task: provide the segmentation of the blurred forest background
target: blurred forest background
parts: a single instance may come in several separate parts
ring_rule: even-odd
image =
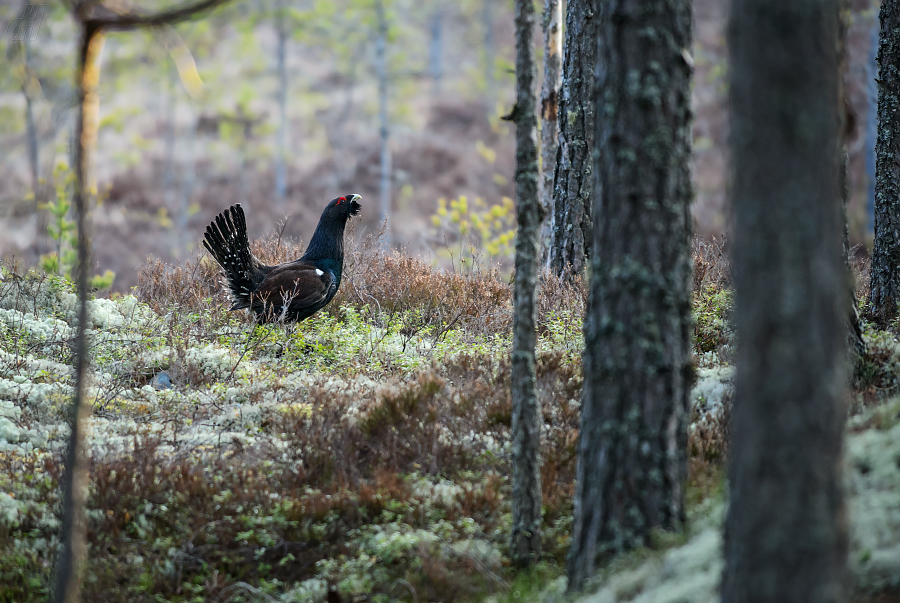
[[[515,217],[509,209],[514,192],[514,127],[499,118],[511,108],[514,93],[512,0],[239,0],[217,9],[205,19],[154,32],[109,33],[102,55],[100,93],[100,131],[94,163],[98,196],[93,214],[93,251],[96,273],[115,272],[114,290],[126,291],[137,283],[137,268],[151,255],[169,262],[196,252],[202,229],[217,212],[238,201],[248,209],[251,238],[273,232],[288,215],[283,235],[307,241],[326,202],[339,194],[362,193],[364,210],[355,235],[380,229],[382,172],[389,177],[388,239],[392,245],[435,258],[460,257],[460,235],[467,235],[484,259],[510,266]],[[27,46],[5,42],[0,91],[0,255],[32,266],[47,254],[64,250],[53,236],[66,221],[62,207],[48,205],[65,195],[74,121],[75,24],[60,2],[46,3],[35,39]],[[722,234],[727,223],[726,0],[697,0],[694,4],[694,219],[699,234]],[[877,5],[867,0],[852,0],[849,27],[848,94],[851,130],[848,140],[851,191],[850,228],[853,242],[870,242],[874,133],[874,44],[877,39]],[[20,17],[28,2],[5,0],[0,9],[0,24]],[[139,7],[152,12],[173,3],[145,0]],[[385,140],[390,154],[386,164],[381,149]],[[449,216],[454,209],[462,214],[456,223]]]

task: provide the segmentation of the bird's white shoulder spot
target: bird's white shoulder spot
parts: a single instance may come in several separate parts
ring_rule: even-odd
[[[319,269],[315,269],[316,273],[318,276],[321,276],[325,273],[321,270]]]

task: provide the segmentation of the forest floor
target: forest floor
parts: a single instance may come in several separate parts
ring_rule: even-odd
[[[254,325],[245,314],[228,312],[215,265],[203,257],[179,265],[145,264],[133,295],[91,300],[89,398],[94,406],[88,434],[91,471],[85,601],[323,602],[330,587],[345,601],[563,601],[565,559],[571,526],[580,395],[584,286],[544,278],[539,311],[538,388],[543,411],[544,561],[524,574],[509,564],[510,491],[509,430],[511,415],[508,356],[512,319],[510,286],[494,272],[474,266],[443,272],[371,240],[349,249],[345,283],[328,309],[298,325]],[[76,298],[68,281],[6,266],[0,280],[0,602],[46,601],[58,539],[62,456],[68,434],[66,416],[72,390],[72,339]],[[648,548],[626,556],[603,569],[589,601],[716,601],[720,570],[725,441],[732,388],[733,335],[729,327],[731,295],[721,247],[695,243],[695,345],[697,370],[690,435],[689,523],[682,535],[660,534]],[[857,368],[846,441],[846,478],[854,590],[861,599],[900,592],[900,404],[900,345],[890,333],[865,330],[870,352]],[[254,252],[265,262],[297,256],[294,246],[272,238],[256,243]]]

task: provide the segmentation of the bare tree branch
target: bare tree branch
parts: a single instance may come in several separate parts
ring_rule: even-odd
[[[200,0],[200,1],[181,7],[163,11],[156,14],[144,15],[130,12],[126,13],[120,13],[101,3],[86,2],[76,6],[75,11],[82,23],[106,30],[126,30],[144,27],[156,27],[174,24],[188,19],[196,15],[212,9],[224,4],[231,0]]]

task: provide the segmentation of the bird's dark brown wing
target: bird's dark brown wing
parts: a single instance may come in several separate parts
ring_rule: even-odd
[[[273,267],[254,293],[254,297],[258,299],[260,305],[264,305],[277,314],[289,308],[293,313],[322,303],[335,285],[335,279],[330,271],[324,271],[304,262],[292,262]]]

